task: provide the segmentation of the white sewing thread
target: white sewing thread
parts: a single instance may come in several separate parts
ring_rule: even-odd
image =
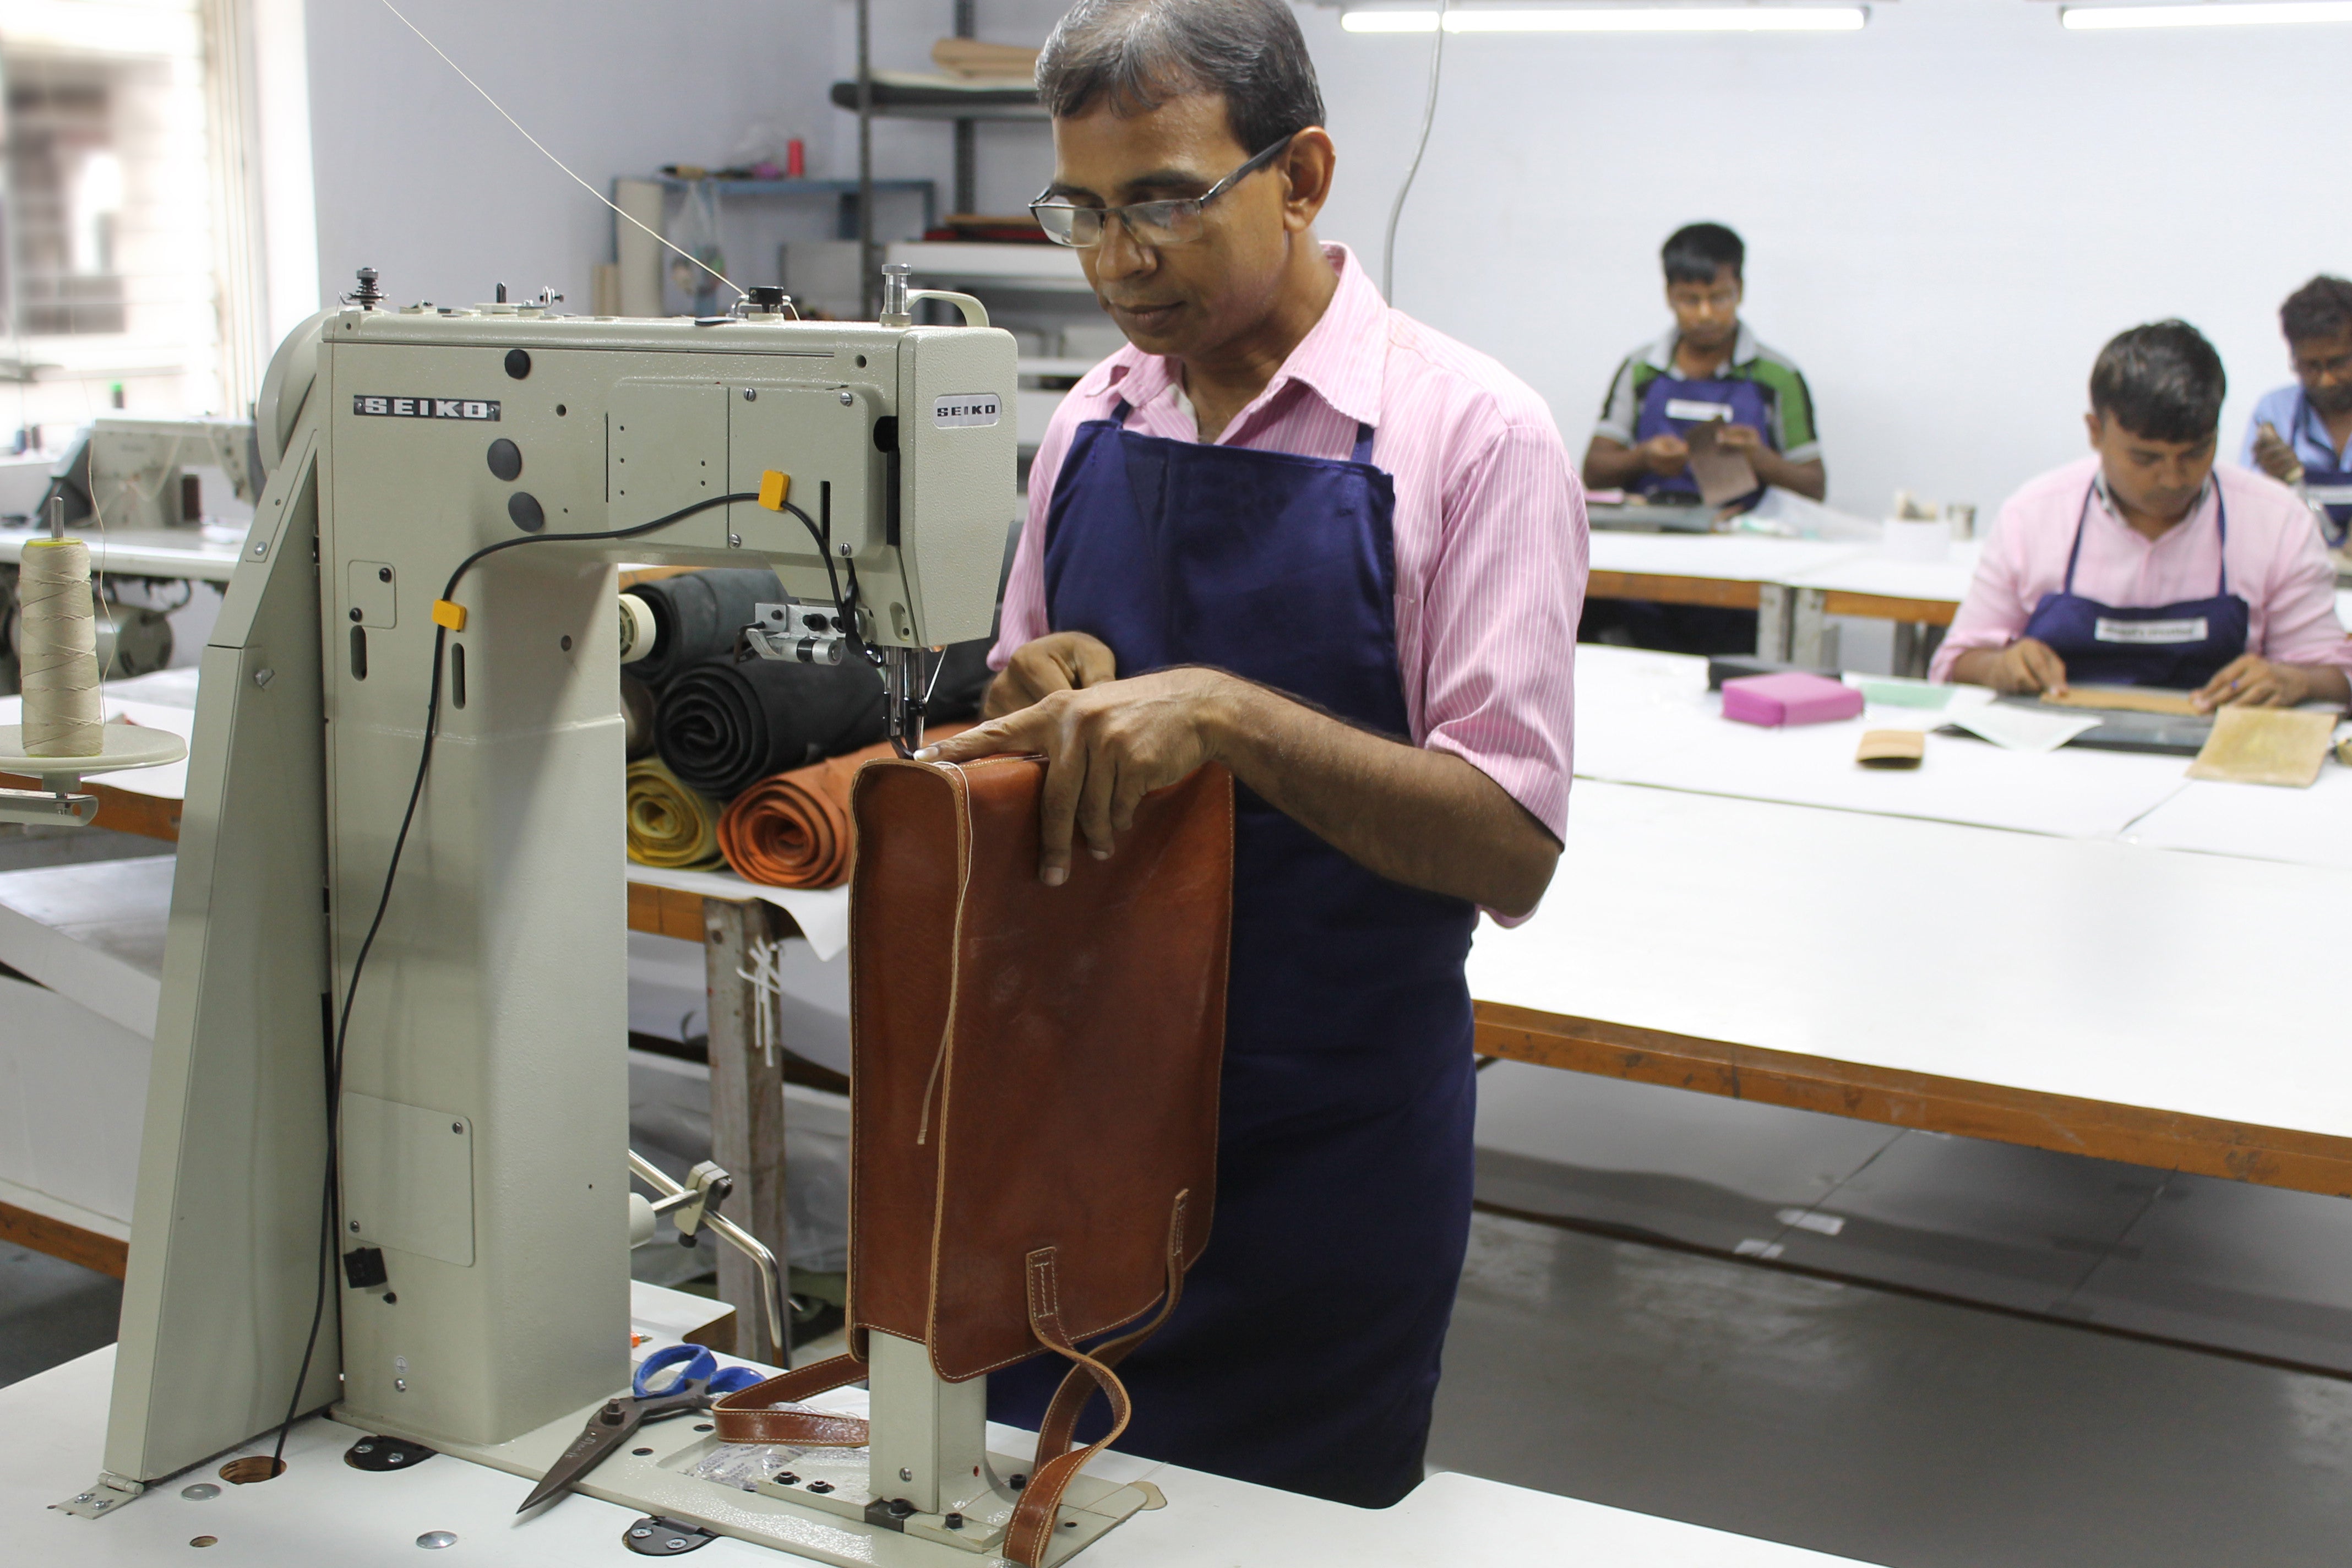
[[[22,644],[23,742],[26,755],[50,757],[92,757],[104,751],[89,551],[82,541],[30,540],[24,548],[18,585]]]
[[[753,1041],[763,1052],[766,1066],[772,1070],[778,1064],[778,1051],[782,1043],[778,1012],[783,994],[782,963],[783,942],[754,938],[746,950],[752,966],[749,971],[738,967],[737,976],[752,984],[754,1003]]]
[[[747,300],[748,292],[716,269],[662,236],[624,210],[572,170],[528,131],[418,26],[388,0],[381,0],[385,8],[442,59],[502,118],[571,179],[605,206],[673,252],[705,271]]]

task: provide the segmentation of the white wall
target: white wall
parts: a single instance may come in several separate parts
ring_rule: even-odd
[[[611,215],[552,166],[376,0],[310,0],[308,16],[320,279],[328,300],[350,290],[357,266],[374,265],[394,300],[485,301],[501,279],[521,296],[552,285],[576,311],[591,308],[591,267],[611,258]],[[722,163],[753,121],[782,119],[819,128],[835,112],[821,104],[831,73],[824,11],[808,0],[400,0],[404,11],[539,139],[601,192],[615,175],[649,174],[667,162]],[[747,235],[729,266],[747,284],[773,275],[772,237]],[[831,214],[816,205],[781,226],[785,233],[830,234]]]
[[[2275,304],[2315,269],[2352,269],[2352,243],[2296,160],[2326,166],[2312,107],[2336,100],[2352,28],[2074,36],[2030,0],[1891,0],[1861,34],[1817,37],[1454,37],[1435,134],[1399,242],[1399,304],[1507,362],[1546,395],[1578,453],[1617,359],[1664,326],[1655,249],[1675,226],[1705,216],[1733,224],[1750,242],[1750,321],[1806,369],[1821,407],[1833,502],[1875,514],[1899,487],[1989,510],[2025,478],[2079,451],[2083,384],[2097,345],[2124,325],[2177,312],[2215,339],[2233,375],[2224,432],[2232,447],[2255,395],[2287,377]],[[373,0],[319,0],[309,8],[321,275],[331,296],[362,262],[378,266],[397,300],[478,300],[501,278],[525,292],[551,283],[585,309],[591,265],[608,255],[610,222]],[[720,161],[751,121],[778,121],[809,140],[812,174],[854,174],[855,122],[824,99],[855,58],[847,0],[510,0],[496,8],[415,0],[409,14],[592,183],[679,159]],[[1373,261],[1421,106],[1428,38],[1344,34],[1333,9],[1301,7],[1342,155],[1339,188],[1322,227]],[[982,127],[979,205],[1017,211],[1050,171],[1042,126]],[[930,42],[950,30],[950,0],[875,0],[874,58],[881,68],[926,68]],[[932,176],[950,200],[952,141],[945,125],[880,122],[877,172]],[[1060,10],[1058,0],[981,0],[981,37],[1034,45]],[[773,226],[729,238],[739,281],[770,277]],[[794,236],[827,233],[832,214],[813,206],[784,225]],[[906,205],[885,211],[885,237],[908,233],[917,216]]]
[[[2120,328],[2167,314],[2185,316],[2215,340],[2232,378],[2223,435],[2232,451],[2256,395],[2289,379],[2276,303],[2315,270],[2352,271],[2352,235],[2312,184],[2325,160],[2321,106],[2340,100],[2352,27],[2074,35],[2060,28],[2052,5],[2021,0],[1904,0],[1878,5],[1862,34],[1811,37],[1453,37],[1437,125],[1398,244],[1398,304],[1507,362],[1547,396],[1577,454],[1620,356],[1665,327],[1655,251],[1681,222],[1718,218],[1748,240],[1749,320],[1806,370],[1820,405],[1832,502],[1875,516],[1898,487],[1990,509],[2026,477],[2081,452],[2084,387],[2095,349]],[[1429,39],[1343,34],[1335,11],[1301,10],[1341,152],[1340,179],[1324,232],[1374,252],[1418,122]]]

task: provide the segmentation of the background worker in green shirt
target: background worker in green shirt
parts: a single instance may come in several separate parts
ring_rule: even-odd
[[[1675,318],[1673,331],[1626,357],[1615,374],[1584,458],[1583,477],[1589,489],[1622,489],[1659,501],[1699,500],[1699,485],[1688,466],[1687,432],[1700,423],[1719,422],[1718,447],[1745,456],[1759,481],[1754,495],[1730,503],[1743,510],[1774,486],[1819,502],[1827,488],[1812,403],[1804,377],[1790,358],[1762,344],[1740,321],[1745,247],[1738,235],[1720,224],[1698,223],[1675,231],[1662,249],[1666,300]],[[1586,639],[1614,624],[1637,645],[1697,653],[1753,651],[1755,616],[1751,612],[1594,602],[1588,606]]]
[[[1728,420],[1719,444],[1746,456],[1761,481],[1820,501],[1826,485],[1811,393],[1793,361],[1761,343],[1738,318],[1744,297],[1744,244],[1734,231],[1718,224],[1699,222],[1675,232],[1662,249],[1666,300],[1676,320],[1674,331],[1629,355],[1617,370],[1584,460],[1587,487],[1696,497],[1699,488],[1688,470],[1685,431],[1704,419]]]

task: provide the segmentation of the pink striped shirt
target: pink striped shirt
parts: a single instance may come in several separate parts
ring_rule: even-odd
[[[2278,662],[2352,668],[2352,647],[2336,613],[2333,571],[2308,507],[2291,490],[2263,474],[2228,463],[2216,464],[2205,495],[2185,521],[2152,541],[2130,528],[2109,508],[2103,491],[2084,503],[2097,471],[2096,456],[2076,460],[2030,482],[2005,503],[1983,547],[1975,577],[1931,666],[1932,678],[1948,681],[1961,653],[1979,647],[2001,648],[2019,638],[2042,596],[2062,589],[2078,517],[2084,521],[2074,591],[2085,597],[2117,607],[2149,608],[2212,597],[2219,588],[2223,552],[2216,522],[2216,494],[2226,505],[2228,586],[2251,607],[2247,651]]]
[[[1224,445],[1345,460],[1351,453],[1360,422],[1375,427],[1371,461],[1394,478],[1395,635],[1413,742],[1460,755],[1498,783],[1556,837],[1564,836],[1572,756],[1574,648],[1588,567],[1584,496],[1546,404],[1501,364],[1390,309],[1346,247],[1325,246],[1340,279],[1331,303],[1265,389],[1219,436]],[[1108,416],[1122,398],[1135,409],[1127,427],[1143,435],[1197,441],[1199,433],[1173,363],[1128,346],[1091,370],[1064,400],[1049,425],[1030,473],[1028,516],[1007,588],[992,665],[1001,670],[1017,647],[1048,631],[1042,564],[1047,505],[1077,424]]]

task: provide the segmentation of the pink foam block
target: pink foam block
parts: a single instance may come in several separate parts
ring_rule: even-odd
[[[1724,718],[1763,726],[1834,721],[1861,714],[1864,705],[1862,692],[1835,681],[1805,672],[1786,672],[1727,680],[1722,687]]]

